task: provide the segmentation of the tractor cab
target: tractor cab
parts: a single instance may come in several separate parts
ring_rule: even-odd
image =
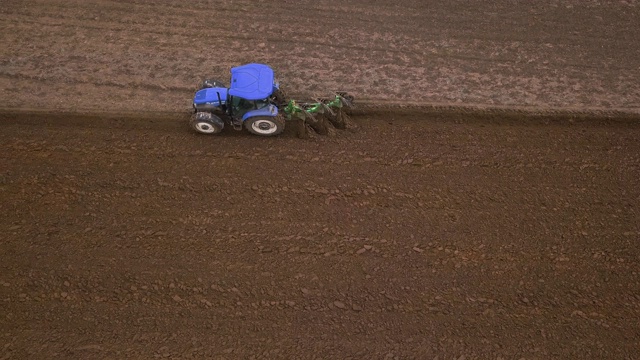
[[[248,64],[242,66],[231,68],[231,82],[228,93],[230,100],[230,105],[227,110],[229,115],[235,119],[244,121],[247,117],[254,116],[275,116],[277,113],[277,108],[270,102],[270,98],[273,93],[278,90],[278,85],[275,81],[274,72],[269,66],[262,64]]]
[[[249,64],[241,66],[235,67],[231,69],[231,82],[229,90],[229,95],[249,100],[260,100],[269,98],[279,87],[275,80],[274,73],[269,66],[261,64]]]

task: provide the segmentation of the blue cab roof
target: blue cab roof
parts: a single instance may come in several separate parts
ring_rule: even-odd
[[[272,94],[274,85],[274,72],[269,66],[262,64],[253,63],[231,68],[231,82],[229,92],[230,95],[240,97],[249,100],[259,100],[267,98]]]

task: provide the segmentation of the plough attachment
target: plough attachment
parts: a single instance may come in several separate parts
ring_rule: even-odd
[[[299,121],[299,136],[304,137],[308,135],[307,127],[311,128],[317,133],[321,135],[328,135],[332,126],[337,129],[344,129],[348,128],[350,121],[347,112],[353,108],[353,97],[345,93],[336,93],[333,98],[325,99],[314,99],[316,102],[299,102],[295,100],[289,100],[282,109],[287,120],[295,120]]]

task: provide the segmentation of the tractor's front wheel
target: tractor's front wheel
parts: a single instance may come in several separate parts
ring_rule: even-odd
[[[245,127],[253,134],[263,136],[274,136],[279,134],[283,132],[285,127],[285,122],[284,118],[279,115],[275,117],[261,116],[252,117],[245,120]]]
[[[200,133],[209,135],[216,134],[220,133],[224,127],[224,123],[222,119],[215,115],[211,113],[207,112],[198,112],[192,116],[191,125],[194,130]]]

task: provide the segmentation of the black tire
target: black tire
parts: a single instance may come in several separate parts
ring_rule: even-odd
[[[217,87],[226,87],[224,83],[215,79],[205,79],[202,83],[200,89],[203,89]]]
[[[285,126],[285,122],[284,118],[280,115],[275,117],[263,116],[257,116],[249,118],[244,121],[245,126],[249,132],[255,135],[264,136],[274,136],[278,135],[284,131]]]
[[[211,135],[217,134],[221,132],[224,128],[224,124],[223,120],[219,117],[208,112],[197,112],[192,116],[191,123],[192,128],[197,132],[202,134]]]

